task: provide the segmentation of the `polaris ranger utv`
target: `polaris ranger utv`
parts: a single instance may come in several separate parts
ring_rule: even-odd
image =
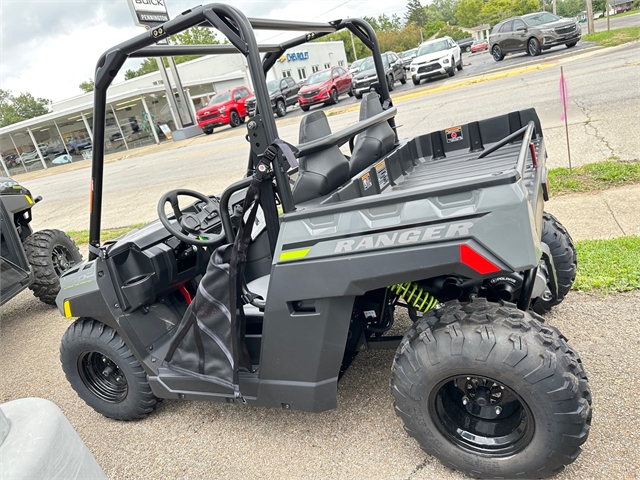
[[[31,208],[43,198],[32,196],[30,191],[11,178],[0,177],[0,305],[3,305],[26,288],[30,288],[36,297],[45,303],[54,305],[60,286],[59,276],[64,272],[83,260],[75,243],[61,230],[42,230],[34,233],[30,225],[32,219]]]
[[[579,357],[559,331],[529,309],[544,312],[562,300],[575,277],[575,254],[569,234],[554,218],[542,212],[547,195],[544,136],[533,108],[399,140],[377,40],[371,26],[358,18],[318,24],[248,18],[229,4],[212,4],[196,8],[105,53],[98,62],[95,80],[94,142],[91,190],[90,260],[63,275],[58,307],[67,318],[78,317],[62,337],[61,364],[71,385],[86,403],[107,417],[129,421],[149,415],[160,398],[203,400],[319,412],[336,407],[338,379],[358,352],[368,349],[395,349],[391,380],[396,412],[424,450],[448,466],[475,477],[528,478],[551,476],[576,459],[588,435],[591,416],[589,385]],[[234,53],[246,56],[258,101],[258,113],[246,121],[250,150],[246,177],[229,186],[219,197],[186,190],[172,190],[159,199],[158,220],[102,245],[99,236],[102,205],[104,124],[107,88],[127,57]],[[322,110],[303,117],[297,147],[279,139],[264,76],[286,50],[345,27],[371,49],[378,77],[377,90],[364,96],[358,123],[333,133]],[[231,42],[227,45],[187,46],[152,45],[160,40],[196,25],[208,25],[221,31]],[[308,33],[278,45],[257,45],[253,29],[300,30]],[[402,335],[392,334],[396,309],[406,309],[414,323]],[[180,195],[196,199],[189,207],[179,205]],[[349,159],[338,147],[352,145]]]

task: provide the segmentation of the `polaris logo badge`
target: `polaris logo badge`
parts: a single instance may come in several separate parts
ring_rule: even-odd
[[[439,225],[417,228],[401,232],[396,232],[367,236],[356,239],[342,240],[337,242],[334,253],[339,253],[363,250],[422,242],[441,239],[468,236],[473,223],[471,222],[460,222],[447,225]]]

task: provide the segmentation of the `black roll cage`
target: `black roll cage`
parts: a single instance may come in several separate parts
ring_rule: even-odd
[[[248,18],[236,8],[227,4],[209,4],[188,10],[171,20],[112,48],[101,56],[96,66],[94,96],[94,125],[90,204],[90,260],[99,256],[104,162],[104,149],[107,90],[123,65],[127,58],[174,56],[179,55],[241,54],[245,56],[254,88],[258,111],[270,113],[261,117],[261,123],[267,142],[265,149],[279,136],[273,115],[266,83],[266,74],[286,50],[345,28],[351,31],[371,50],[378,77],[377,88],[384,112],[319,140],[299,145],[299,156],[319,151],[332,145],[341,145],[357,134],[376,124],[386,121],[396,130],[394,118],[396,111],[390,97],[380,50],[373,28],[363,19],[344,19],[321,23]],[[222,45],[153,45],[157,42],[195,26],[212,27],[221,32],[231,43]],[[258,45],[253,29],[311,32],[279,44]],[[274,174],[284,213],[296,210],[287,173],[274,165]],[[242,182],[237,182],[226,189],[236,190]],[[222,224],[228,215],[221,211]],[[266,54],[261,62],[260,53]]]

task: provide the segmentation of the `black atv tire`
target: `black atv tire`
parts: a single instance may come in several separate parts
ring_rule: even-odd
[[[444,465],[474,478],[541,478],[555,475],[575,460],[581,451],[580,446],[587,440],[591,421],[591,398],[587,378],[578,354],[567,345],[566,340],[557,330],[540,322],[534,314],[518,310],[513,303],[490,303],[485,298],[475,298],[469,303],[449,302],[441,309],[429,312],[411,328],[400,344],[393,363],[391,386],[396,413],[401,417],[409,435],[415,438],[426,453],[438,458]],[[501,436],[490,434],[500,430]]]
[[[552,215],[545,212],[543,217],[541,241],[548,245],[554,262],[558,284],[558,295],[546,300],[542,298],[535,298],[531,307],[537,314],[544,314],[550,311],[552,307],[562,302],[567,294],[571,289],[576,277],[577,263],[577,253],[572,238],[564,226]]]
[[[32,268],[34,276],[34,281],[29,287],[37,298],[46,304],[55,305],[55,300],[60,288],[60,277],[63,272],[82,261],[82,256],[78,248],[70,237],[60,230],[42,230],[32,234],[26,238],[23,244],[28,261]]]
[[[146,373],[118,333],[111,328],[96,320],[88,318],[78,318],[67,330],[63,336],[60,347],[60,360],[67,379],[80,398],[100,414],[116,420],[135,420],[144,418],[152,412],[158,402],[149,385]],[[110,374],[105,374],[106,368],[111,368]]]

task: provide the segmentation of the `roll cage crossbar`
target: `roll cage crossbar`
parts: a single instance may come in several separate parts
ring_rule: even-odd
[[[188,10],[171,20],[112,48],[101,56],[96,66],[94,96],[94,134],[91,179],[90,236],[90,259],[99,256],[104,162],[104,149],[107,90],[122,67],[127,58],[154,57],[183,55],[242,54],[246,57],[259,112],[272,112],[266,81],[266,74],[286,50],[345,28],[351,31],[371,50],[378,77],[378,89],[385,112],[325,138],[301,146],[301,153],[311,153],[337,143],[344,144],[348,136],[353,136],[373,125],[387,120],[395,131],[395,109],[392,105],[385,76],[380,49],[373,28],[362,19],[338,20],[326,23],[303,22],[263,19],[249,19],[235,7],[225,4],[209,4]],[[230,44],[220,45],[155,45],[160,41],[195,26],[203,26],[217,29],[229,40]],[[279,44],[258,45],[254,33],[254,29],[310,32]],[[280,168],[274,168],[275,178],[284,213],[295,210],[287,173]],[[262,115],[261,122],[267,142],[265,149],[279,136],[273,115]],[[266,54],[261,62],[260,53]]]

